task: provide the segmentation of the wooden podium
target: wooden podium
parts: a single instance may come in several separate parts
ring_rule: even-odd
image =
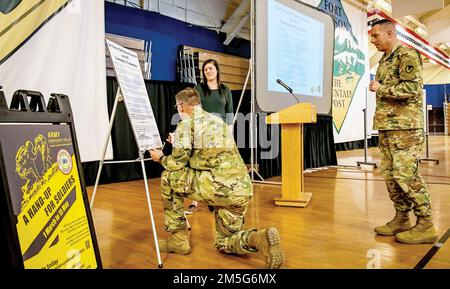
[[[304,191],[304,174],[303,176],[304,164],[303,133],[304,123],[317,123],[317,117],[316,106],[308,103],[299,103],[266,117],[266,124],[281,124],[282,134],[282,197],[274,199],[276,205],[282,206],[301,207],[303,208],[307,206],[311,198],[312,194]]]

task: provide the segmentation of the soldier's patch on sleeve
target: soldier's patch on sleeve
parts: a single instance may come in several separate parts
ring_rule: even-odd
[[[411,60],[407,60],[403,62],[402,65],[400,73],[400,78],[403,80],[412,80],[416,79],[416,76],[419,64],[417,61]]]

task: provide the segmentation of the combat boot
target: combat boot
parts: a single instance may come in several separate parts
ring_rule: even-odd
[[[172,234],[167,240],[158,240],[158,244],[159,246],[160,252],[165,253],[174,253],[178,254],[183,255],[189,254],[191,250],[188,238],[187,230],[183,230]]]
[[[255,231],[251,233],[249,237],[249,241],[250,245],[259,251],[263,256],[265,260],[265,267],[268,269],[277,269],[284,265],[285,260],[285,256],[284,252],[280,246],[280,237],[276,228],[269,228]]]
[[[436,230],[431,220],[431,217],[418,217],[416,225],[408,231],[400,233],[395,236],[397,241],[402,243],[413,244],[430,243],[434,243],[437,241],[438,237]]]
[[[394,218],[389,222],[385,225],[375,227],[374,231],[378,234],[380,235],[387,236],[393,236],[401,232],[408,231],[411,227],[410,221],[409,219],[408,212],[406,212],[396,211],[396,214]]]

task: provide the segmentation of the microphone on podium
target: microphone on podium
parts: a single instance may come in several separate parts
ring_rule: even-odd
[[[292,88],[290,87],[281,80],[279,79],[277,79],[276,82],[285,88],[290,94],[294,96],[298,103],[300,103],[300,101],[297,97],[293,92]]]

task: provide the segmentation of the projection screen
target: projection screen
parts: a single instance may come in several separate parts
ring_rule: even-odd
[[[253,2],[255,15],[254,29],[253,65],[256,91],[255,96],[258,110],[268,112],[275,112],[299,102],[304,102],[316,104],[318,114],[331,114],[332,94],[333,64],[334,34],[335,29],[334,20],[331,16],[313,7],[295,0],[258,0]],[[281,81],[292,89],[293,95],[276,81]]]

